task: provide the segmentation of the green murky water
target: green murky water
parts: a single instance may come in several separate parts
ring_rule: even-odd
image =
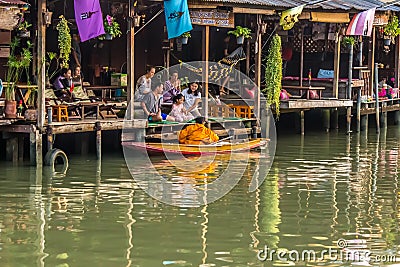
[[[304,137],[293,135],[279,137],[274,163],[268,176],[259,189],[254,192],[247,192],[250,181],[248,174],[257,164],[257,158],[251,158],[248,168],[238,185],[227,195],[213,203],[203,207],[183,208],[167,205],[149,197],[133,180],[122,156],[105,156],[101,163],[91,158],[71,157],[69,170],[66,175],[51,175],[46,168],[41,174],[31,167],[14,167],[4,162],[0,163],[0,266],[225,266],[350,266],[355,263],[362,266],[392,264],[371,261],[378,256],[400,263],[399,245],[400,203],[398,164],[399,160],[399,130],[391,128],[377,136],[373,133],[347,136],[342,133],[309,133]],[[198,174],[183,174],[185,178],[200,181],[212,179],[214,174],[222,171],[226,164],[223,159]],[[155,163],[164,174],[177,172],[163,159],[154,159]],[[277,254],[271,254],[272,260],[263,258],[266,246],[269,250],[278,249],[287,253],[279,259]],[[317,256],[313,259],[300,257],[304,250],[314,251]],[[370,258],[357,258],[355,251],[369,254]],[[180,197],[183,190],[173,190],[167,193]],[[320,254],[330,249],[338,251],[329,256]],[[344,249],[336,245],[339,239],[347,245]],[[346,258],[339,258],[340,253],[348,253]],[[295,250],[301,255],[296,259]]]

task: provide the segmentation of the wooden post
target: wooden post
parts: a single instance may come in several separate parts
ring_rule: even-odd
[[[359,132],[360,132],[361,122],[361,87],[358,87],[357,94],[357,109],[356,113],[357,111],[356,117],[357,115],[356,121],[357,119],[357,127],[356,131]]]
[[[303,136],[305,132],[305,125],[304,110],[301,110],[300,113],[300,132]]]
[[[304,29],[305,25],[301,25],[301,41],[300,58],[300,76],[299,78],[300,84],[298,85],[302,86],[303,84],[303,78],[304,60]]]
[[[398,87],[399,87],[400,83],[400,46],[399,41],[400,43],[400,35],[396,37],[395,51],[394,55],[395,53],[395,85],[393,86]]]
[[[387,104],[386,102],[382,102],[381,105],[382,103],[382,112],[380,116],[380,127],[383,128],[387,127],[387,112],[383,110],[386,108]]]
[[[18,139],[15,135],[7,139],[6,144],[6,159],[7,161],[11,161],[15,164],[18,160]]]
[[[38,91],[38,95],[37,102],[38,108],[37,127],[40,131],[44,131],[43,130],[45,119],[45,96],[44,92],[45,88],[45,66],[46,44],[46,26],[44,22],[43,13],[46,9],[46,0],[38,0],[38,8],[37,15],[38,29],[37,34],[38,32],[37,47],[37,61],[38,71],[37,75]]]
[[[371,85],[369,89],[368,95],[372,96],[373,94],[374,82],[375,74],[374,76],[375,68],[375,61],[374,57],[375,51],[375,27],[373,27],[371,36],[369,44],[368,62],[368,66],[370,70],[370,80],[369,84]]]
[[[350,49],[348,63],[348,83],[347,94],[347,98],[351,100],[352,98],[352,84],[353,66],[353,58],[354,48],[352,44],[350,44]]]
[[[24,157],[24,139],[23,135],[19,134],[18,137],[18,161],[23,161]]]
[[[360,131],[366,131],[368,128],[368,114],[364,115],[362,115],[360,121]]]
[[[347,111],[346,118],[347,133],[350,134],[351,132],[351,118],[352,114],[351,111],[351,107],[347,107],[346,109]]]
[[[330,110],[328,109],[322,109],[323,121],[323,127],[326,132],[329,132],[330,128]]]
[[[127,25],[127,71],[128,75],[127,88],[127,95],[128,107],[126,119],[130,120],[134,120],[134,90],[135,86],[134,69],[134,47],[135,49],[134,42],[134,35],[133,16],[132,18],[133,12],[133,3],[129,0],[128,7],[129,11],[129,17]]]
[[[375,103],[376,121],[376,132],[379,133],[380,131],[379,127],[380,129],[379,111],[379,98],[378,93],[379,95],[378,82],[378,63],[375,63],[374,66],[375,66],[374,71],[374,78],[373,76],[374,83],[371,83],[374,85],[375,93]]]
[[[397,109],[394,113],[394,124],[396,125],[400,125],[400,111],[398,110]]]
[[[341,41],[341,37],[338,32],[336,33],[335,42],[334,63],[334,70],[333,89],[334,97],[337,98],[338,98],[339,77],[340,65],[340,52],[341,44],[340,46]]]
[[[101,126],[100,122],[96,122],[95,124],[96,136],[96,155],[97,159],[101,160],[102,154],[102,137]]]
[[[35,126],[32,126],[32,128],[30,132],[30,159],[31,165],[36,166],[41,168],[43,164],[42,145],[42,135],[39,131]]]
[[[339,128],[338,119],[338,115],[339,113],[337,108],[336,108],[332,110],[331,115],[331,120],[332,128],[337,129]]]
[[[256,50],[257,52],[255,56],[255,80],[258,90],[257,90],[255,106],[255,114],[256,118],[260,119],[261,114],[260,110],[261,106],[260,100],[261,102],[261,65],[262,57],[261,59],[262,51],[262,41],[261,28],[260,30],[261,24],[261,16],[257,14],[257,19],[258,23],[257,32]]]
[[[208,118],[208,97],[209,99],[208,91],[209,85],[208,87],[209,71],[209,30],[210,26],[206,25],[203,32],[203,46],[204,48],[203,53],[204,51],[203,58],[204,62],[203,73],[203,81],[205,86],[204,87],[205,102],[203,106],[204,110],[203,109],[205,119],[207,120]]]
[[[53,128],[50,124],[47,128],[47,151],[50,151],[53,147],[53,141],[54,143],[53,136]]]

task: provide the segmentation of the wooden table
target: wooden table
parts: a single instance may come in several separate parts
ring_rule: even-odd
[[[125,89],[128,87],[126,86],[87,86],[83,88],[86,90],[90,90],[97,91],[101,90],[102,94],[101,92],[102,99],[106,99],[107,94],[107,90],[109,92],[109,96],[110,100],[112,97],[112,93],[113,89],[114,91],[118,89]]]
[[[319,99],[321,99],[322,95],[322,91],[325,90],[325,87],[319,86],[299,86],[289,85],[291,86],[286,85],[282,85],[282,87],[283,89],[298,90],[300,91],[300,95],[302,95],[302,92],[303,90],[306,91],[307,97],[308,100],[309,98],[309,92],[310,90],[314,90],[318,92]]]

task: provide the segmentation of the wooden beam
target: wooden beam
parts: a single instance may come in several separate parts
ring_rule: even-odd
[[[335,39],[334,63],[334,74],[333,87],[334,97],[337,98],[338,98],[339,79],[340,67],[340,55],[341,41],[341,37],[337,31]]]
[[[300,68],[299,81],[300,81],[299,85],[301,86],[303,85],[303,81],[304,57],[304,25],[301,25],[301,41],[300,58]]]
[[[258,90],[256,96],[257,98],[255,104],[255,114],[256,118],[260,119],[261,114],[260,111],[261,88],[261,66],[262,56],[261,58],[262,52],[262,45],[261,24],[261,16],[257,15],[257,21],[258,25],[257,29],[257,41],[256,43],[257,47],[257,51],[255,59],[255,71],[256,71],[255,75],[255,79]]]
[[[276,15],[275,10],[265,9],[247,8],[237,7],[233,7],[233,13],[251,14],[268,15]]]
[[[30,125],[8,125],[6,126],[1,126],[0,128],[0,132],[24,133],[30,133],[34,131]]]
[[[204,115],[207,120],[208,118],[208,105],[209,91],[208,93],[209,87],[208,83],[209,77],[209,30],[210,26],[206,25],[204,29],[204,43],[203,41],[204,49],[204,66],[203,71],[204,69],[203,76],[203,81],[205,85],[204,87],[205,97],[205,103],[203,103],[204,109]]]
[[[127,40],[127,71],[128,75],[127,88],[127,98],[128,104],[127,115],[127,119],[132,120],[134,119],[134,90],[135,86],[134,67],[134,51],[135,47],[134,42],[134,33],[133,18],[128,19]],[[128,13],[131,17],[133,6],[131,0],[129,0],[128,6],[129,9]]]
[[[370,84],[368,95],[371,96],[373,95],[374,85],[374,81],[375,73],[374,75],[375,69],[375,40],[376,42],[375,33],[375,27],[373,27],[371,37],[369,42],[368,59],[368,67],[370,70],[370,80],[369,84]]]
[[[44,95],[45,89],[45,66],[46,44],[46,24],[44,23],[43,12],[46,11],[46,0],[38,0],[38,9],[37,16],[38,28],[37,51],[37,58],[38,74],[37,78],[38,88],[38,95],[37,100],[38,110],[37,125],[38,129],[42,131],[44,126],[45,120],[45,93]]]

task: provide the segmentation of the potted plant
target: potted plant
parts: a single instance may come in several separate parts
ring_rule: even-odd
[[[60,63],[60,67],[63,68],[68,68],[69,66],[68,61],[69,63],[69,59],[71,52],[71,38],[70,29],[68,23],[69,23],[65,18],[63,15],[60,15],[60,20],[57,25],[56,28],[58,32],[58,47],[60,50],[59,57]]]
[[[228,34],[231,34],[236,36],[237,40],[237,44],[243,44],[245,38],[251,38],[251,30],[249,28],[238,26],[236,26],[236,29],[228,32]]]
[[[19,82],[24,69],[28,69],[32,60],[32,54],[30,50],[32,45],[28,40],[27,47],[23,48],[19,55],[16,51],[20,44],[20,39],[16,37],[12,41],[10,45],[10,54],[7,61],[7,68],[6,78],[7,84],[5,90],[6,105],[5,112],[6,118],[16,118],[16,111],[15,90],[16,84]]]
[[[20,37],[25,38],[29,38],[30,36],[29,26],[30,28],[32,25],[22,18],[21,21],[17,27],[17,31],[18,31],[17,35]]]
[[[395,14],[389,21],[387,25],[384,28],[384,45],[390,45],[391,42],[394,42],[394,38],[400,34],[399,21],[397,16]]]
[[[121,29],[120,31],[120,26],[112,16],[107,15],[105,19],[104,20],[104,29],[106,34],[103,35],[98,38],[101,40],[111,40],[116,37],[120,37],[122,34]]]
[[[181,38],[182,45],[183,44],[187,44],[188,42],[188,38],[192,37],[191,36],[190,32],[186,32],[184,33],[180,36]]]
[[[344,36],[342,40],[342,44],[345,46],[350,46],[355,44],[356,43],[356,39],[354,37],[350,36]]]

